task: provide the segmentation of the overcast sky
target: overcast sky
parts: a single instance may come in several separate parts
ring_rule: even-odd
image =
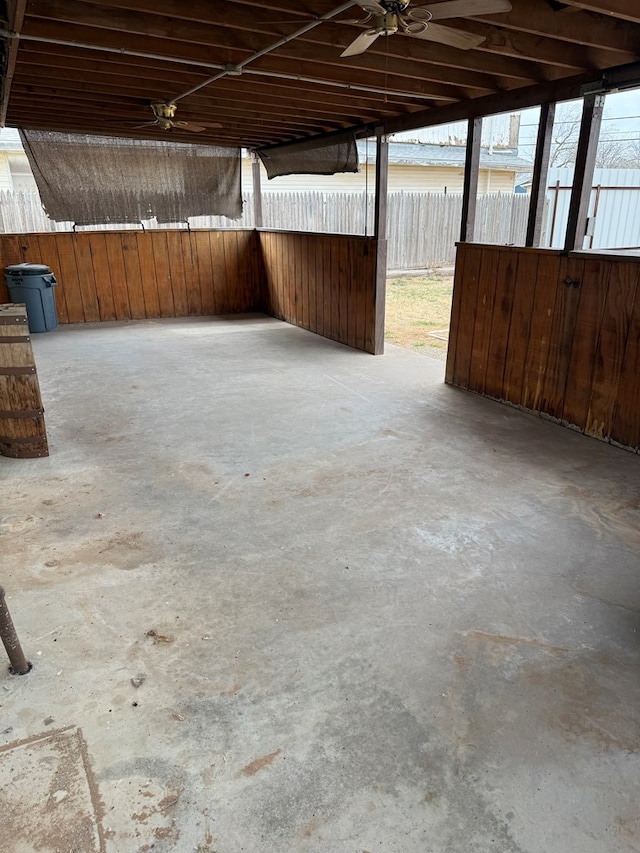
[[[640,89],[612,94],[606,96],[603,118],[603,129],[606,128],[608,135],[620,140],[635,140],[640,139]],[[533,108],[522,112],[519,143],[520,153],[524,156],[531,157],[534,152],[540,108]],[[556,122],[563,121],[563,112],[566,108],[565,104],[559,104],[556,113]],[[580,100],[566,103],[567,104],[580,104]]]

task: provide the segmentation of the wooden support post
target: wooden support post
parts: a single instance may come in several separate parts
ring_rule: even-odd
[[[388,176],[388,139],[383,133],[382,128],[376,128],[376,166],[375,199],[374,234],[377,245],[376,277],[375,286],[375,329],[374,354],[383,354],[384,348],[387,260],[387,198]]]
[[[572,251],[576,249],[582,249],[586,232],[588,213],[596,156],[605,98],[603,94],[589,94],[584,97],[573,184],[569,206],[568,219],[564,251]]]
[[[540,247],[546,198],[550,153],[556,105],[552,103],[544,103],[541,107],[535,154],[525,247]]]
[[[260,170],[261,166],[259,157],[255,152],[252,156],[252,171],[253,193],[254,217],[254,228],[261,228],[263,225],[262,201],[261,186],[261,175]]]
[[[475,219],[479,170],[480,148],[482,129],[482,118],[473,118],[468,121],[467,139],[463,191],[463,197],[460,238],[461,242],[472,242],[474,238]]]

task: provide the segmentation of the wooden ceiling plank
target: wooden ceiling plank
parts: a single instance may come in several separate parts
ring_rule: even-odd
[[[551,65],[559,69],[577,74],[584,71],[616,66],[637,60],[636,54],[628,51],[600,48],[543,37],[538,34],[519,31],[514,29],[498,28],[473,20],[455,20],[450,27],[485,37],[485,41],[477,48],[476,52],[498,52],[502,55],[521,57],[524,62],[537,62],[546,66]]]
[[[170,141],[174,142],[206,144],[234,148],[246,147],[257,148],[268,145],[279,144],[284,141],[292,141],[295,137],[259,135],[254,136],[247,142],[247,138],[244,134],[240,137],[236,135],[219,132],[215,135],[206,138],[194,140],[195,134],[181,133],[175,133],[171,131]],[[127,133],[126,135],[101,132],[92,132],[92,135],[114,138],[119,136],[123,138],[144,139],[157,141],[157,136],[141,132]],[[65,133],[76,133],[83,134],[88,131],[80,125],[72,127],[58,125],[53,117],[49,122],[47,130]],[[21,123],[21,127],[37,130],[43,129],[36,125],[32,125],[25,121]]]
[[[348,115],[368,116],[367,120],[387,116],[391,117],[409,108],[416,109],[420,107],[414,102],[386,104],[378,98],[378,102],[373,101],[363,102],[359,100],[345,98],[331,102],[329,98],[313,98],[307,93],[289,95],[280,88],[277,92],[263,91],[257,81],[254,85],[248,84],[243,90],[236,85],[218,91],[214,91],[198,99],[191,99],[181,112],[188,111],[192,113],[202,112],[204,115],[208,110],[223,108],[225,104],[247,107],[249,110],[262,107],[271,110],[274,115],[297,115],[308,109],[310,102],[315,104],[313,114],[325,118],[334,115],[339,118]],[[132,108],[150,103],[150,99],[137,97],[123,97],[122,105]],[[27,74],[23,68],[25,75],[20,82],[27,83],[33,88],[40,72],[34,67],[33,72]],[[47,69],[43,67],[42,74],[46,73]],[[86,80],[93,79],[87,76]]]
[[[83,93],[73,90],[66,91],[58,87],[35,92],[28,86],[17,85],[13,100],[16,104],[29,103],[34,104],[34,112],[39,113],[55,100],[55,113],[63,120],[68,115],[78,114],[85,117],[87,126],[96,127],[101,126],[106,119],[121,118],[124,124],[130,119],[142,124],[154,117],[146,105],[141,105],[139,112],[112,104],[105,106],[105,102],[97,95],[89,90]],[[278,128],[282,127],[302,133],[304,129],[311,133],[318,133],[327,127],[346,127],[357,123],[358,119],[353,116],[343,119],[324,120],[320,117],[294,116],[274,116],[268,112],[262,112],[239,105],[225,108],[225,118],[233,122],[253,119],[266,127]],[[186,110],[179,115],[179,119],[205,123],[211,117]]]
[[[380,115],[380,111],[350,109],[348,104],[339,108],[326,106],[309,108],[309,101],[296,104],[284,98],[281,103],[263,95],[253,95],[240,99],[233,92],[190,99],[180,111],[180,118],[196,121],[206,121],[212,113],[222,110],[226,112],[241,109],[249,115],[271,117],[275,120],[310,118],[322,122],[334,120],[349,123],[376,121]],[[132,84],[131,78],[111,78],[107,83],[94,74],[83,77],[76,75],[70,76],[57,74],[53,87],[56,92],[78,93],[83,92],[91,95],[102,95],[101,102],[107,107],[118,108],[113,96],[121,96],[121,102],[119,106],[122,111],[139,109],[142,121],[143,111],[148,109],[153,97],[141,97],[139,88]],[[43,79],[52,79],[42,76],[44,72],[35,68],[27,70],[23,67],[21,76],[16,80],[16,84],[36,94],[41,88]],[[394,111],[384,111],[390,116],[398,113]],[[147,91],[162,91],[158,89]]]
[[[77,68],[88,71],[94,70],[115,76],[144,74],[171,75],[190,82],[192,71],[172,65],[148,62],[137,57],[121,56],[116,64],[109,54],[91,54],[91,59],[87,58],[89,53],[82,49],[71,50],[62,46],[51,45],[46,53],[40,43],[24,41],[21,45],[20,62],[22,67],[40,68],[43,74],[57,73],[58,68]],[[243,77],[228,77],[218,83],[214,83],[207,92],[219,89],[223,92],[229,89],[243,92],[260,90],[270,96],[292,103],[299,101],[304,105],[309,103],[311,98],[313,103],[325,103],[329,106],[348,104],[351,109],[359,104],[364,108],[380,107],[381,101],[379,94],[335,89],[328,93],[320,84],[305,83],[301,81],[283,80],[277,83],[267,79],[263,80]],[[392,105],[410,105],[414,103],[410,98],[403,98],[391,92],[381,103],[389,106],[388,112],[393,112]]]
[[[640,7],[637,0],[563,0],[561,1],[572,7],[599,13],[630,21],[634,23],[640,23]]]
[[[530,66],[515,55],[502,57],[496,54],[490,54],[482,60],[467,51],[456,50],[436,43],[429,44],[427,57],[424,44],[404,37],[390,42],[391,51],[394,52],[394,45],[403,45],[395,49],[398,56],[403,57],[415,55],[417,61],[423,60],[461,70],[470,69],[476,72],[521,79],[532,82],[540,78],[538,74],[533,74]],[[204,0],[196,0],[180,7],[180,17],[186,20],[200,22],[211,22],[213,17],[216,23],[227,16],[233,28],[245,29],[251,33],[259,31],[268,32],[274,37],[283,35],[291,31],[292,27],[282,26],[276,34],[272,23],[270,28],[267,23],[273,20],[273,12],[264,13],[263,7],[256,7],[249,13],[240,14],[236,3],[223,5],[222,11],[216,5],[216,15],[212,16],[212,5]],[[341,24],[340,16],[313,30],[296,39],[296,43],[321,44],[337,49],[344,47],[354,39],[359,30],[355,27]],[[107,6],[142,12],[171,16],[176,14],[175,0],[109,0]],[[218,25],[224,44],[226,33],[224,26]],[[292,17],[292,24],[299,25],[299,18]],[[353,13],[345,13],[351,17],[358,12],[356,6]],[[267,25],[259,22],[266,16]],[[90,0],[78,0],[86,3]]]
[[[299,61],[280,60],[270,55],[260,60],[259,68],[275,73],[281,73],[291,76],[299,76],[322,83],[326,82],[340,86],[361,86],[375,89],[377,81],[372,79],[372,68],[366,71],[351,69],[347,80],[342,65],[322,66],[311,57]],[[423,99],[457,100],[477,95],[478,91],[472,88],[451,86],[442,81],[425,83],[411,74],[411,65],[402,69],[406,76],[401,77],[391,74],[385,75],[387,84],[384,89],[390,92],[400,91],[403,95],[414,95]],[[176,51],[185,50],[179,44],[166,41],[159,46],[160,40],[145,39],[124,33],[119,35],[117,45],[122,48],[157,55],[163,51],[179,63],[182,56]],[[53,22],[41,22],[35,33],[30,27],[26,37],[34,36],[57,41],[84,41],[87,37],[87,28],[78,28]],[[97,52],[102,48],[113,52],[113,36],[107,31],[95,30],[91,33]],[[246,69],[245,75],[257,73],[257,65]],[[196,45],[184,53],[195,54]],[[179,92],[170,92],[167,97],[175,96]],[[209,54],[206,59],[212,61]]]
[[[6,62],[3,74],[0,105],[0,127],[4,127],[13,79],[15,72],[19,46],[18,38],[11,38],[8,43],[6,54]],[[26,6],[26,0],[10,0],[7,4],[7,19],[10,30],[17,34],[21,32],[23,25]]]
[[[627,52],[640,59],[640,28],[628,26],[628,22],[592,12],[579,11],[569,16],[553,11],[546,0],[526,0],[526,3],[515,3],[510,12],[492,16],[476,15],[474,19],[493,25],[530,33],[567,42]]]
[[[97,36],[95,31],[116,32],[138,37],[137,49],[143,49],[151,37],[206,46],[210,58],[214,47],[220,50],[220,64],[246,61],[252,51],[264,48],[268,44],[262,38],[250,46],[244,45],[240,47],[232,41],[225,42],[230,33],[219,27],[209,27],[209,33],[203,25],[191,24],[176,25],[169,19],[161,19],[157,16],[122,12],[112,15],[97,5],[76,0],[32,0],[36,4],[28,8],[45,13],[60,9],[56,22],[63,23],[63,33],[67,25],[78,21],[72,17],[84,8],[93,12],[90,19],[82,19],[82,25],[90,28],[85,40],[92,42]],[[342,70],[356,68],[370,71],[384,71],[390,75],[410,77],[419,72],[419,78],[475,90],[475,96],[521,84],[521,79],[502,79],[476,71],[450,68],[444,78],[440,67],[426,64],[419,69],[410,69],[406,61],[407,57],[426,58],[423,44],[414,39],[403,38],[402,54],[396,55],[374,50],[348,60],[340,58],[340,46],[316,44],[311,52],[305,42],[297,40],[289,42],[273,55],[294,61],[313,62],[316,68],[328,63]],[[39,30],[34,27],[35,15],[30,14],[24,29],[26,34],[38,34]],[[155,53],[161,53],[165,45],[159,45]],[[535,80],[536,76],[527,78],[528,82]],[[441,46],[435,46],[434,53]]]
[[[238,109],[226,114],[227,125],[233,126],[244,121],[249,122],[255,118],[267,129],[277,130],[283,128],[288,131],[301,134],[305,132],[311,134],[320,133],[327,128],[340,128],[354,125],[354,121],[306,121],[303,117],[299,120],[283,119],[270,122],[268,116],[256,116],[253,111]],[[61,106],[54,111],[61,121],[66,120],[66,116],[84,117],[87,127],[96,128],[103,127],[105,122],[121,118],[124,126],[130,120],[131,114],[126,112],[120,114],[116,111],[103,112],[100,104],[94,101],[78,99],[69,97],[60,99],[56,102]],[[37,121],[47,104],[46,97],[34,98],[31,92],[25,98],[23,92],[17,91],[15,101],[17,105],[32,103]],[[131,119],[142,125],[145,121],[154,119],[151,113],[142,112],[140,116],[135,116]],[[185,121],[197,118],[185,115]],[[66,113],[61,118],[61,108]]]

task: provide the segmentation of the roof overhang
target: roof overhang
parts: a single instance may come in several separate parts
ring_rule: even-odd
[[[363,54],[342,59],[342,50],[365,28],[353,21],[365,17],[358,5],[330,0],[114,0],[105,3],[80,0],[6,0],[0,4],[3,75],[0,120],[10,126],[139,138],[167,138],[161,127],[144,123],[152,121],[151,102],[177,102],[177,119],[206,127],[196,134],[175,126],[168,132],[173,140],[258,148],[317,136],[352,128],[361,136],[377,128],[391,132],[528,107],[546,101],[570,99],[595,88],[604,91],[640,85],[640,4],[635,0],[512,0],[512,11],[441,21],[451,29],[485,38],[475,49],[463,50],[401,34],[380,38]]]

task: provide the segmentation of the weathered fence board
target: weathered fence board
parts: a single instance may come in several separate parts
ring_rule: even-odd
[[[458,194],[391,192],[388,201],[388,266],[390,270],[427,268],[453,264],[455,259],[455,242],[459,236],[462,196]],[[265,228],[321,233],[335,233],[357,235],[372,235],[374,216],[374,197],[369,193],[366,207],[363,194],[338,192],[270,192],[263,193],[263,223]],[[479,196],[476,217],[478,242],[494,244],[523,244],[526,227],[528,196],[513,194],[492,194]],[[73,230],[73,223],[55,223],[48,218],[42,209],[37,193],[30,191],[0,191],[0,233],[18,233]],[[254,228],[252,194],[245,194],[242,220],[234,221],[221,217],[192,217],[189,222],[192,228]],[[157,230],[159,226],[153,221],[144,222],[145,229]],[[117,230],[140,230],[140,226],[117,226]],[[91,230],[114,230],[112,226],[93,226]]]

